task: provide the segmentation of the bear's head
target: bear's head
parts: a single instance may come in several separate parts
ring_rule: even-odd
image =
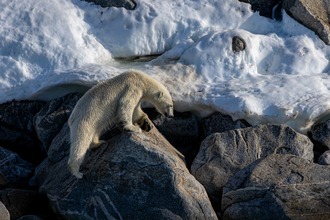
[[[174,117],[173,108],[173,102],[170,94],[166,89],[165,91],[161,91],[157,93],[155,98],[155,103],[154,103],[157,110],[160,113],[166,117]]]

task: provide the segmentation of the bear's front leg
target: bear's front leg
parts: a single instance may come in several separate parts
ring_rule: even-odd
[[[149,131],[153,128],[153,126],[148,117],[147,114],[144,113],[140,107],[140,103],[142,102],[139,102],[137,106],[135,108],[133,114],[133,123],[135,123],[139,125],[141,129],[148,132]]]
[[[125,130],[130,131],[138,133],[141,133],[142,131],[140,127],[134,125],[133,122],[133,113],[136,107],[139,102],[135,99],[134,95],[133,95],[128,92],[121,98],[118,108],[118,112],[119,122],[120,120],[123,124],[124,131]]]

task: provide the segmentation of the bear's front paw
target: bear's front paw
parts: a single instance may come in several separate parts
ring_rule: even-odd
[[[153,126],[150,122],[149,119],[145,118],[147,119],[144,119],[142,126],[141,124],[141,129],[148,132],[153,128]]]

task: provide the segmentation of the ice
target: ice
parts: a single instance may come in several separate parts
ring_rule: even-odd
[[[175,109],[179,111],[191,111],[200,117],[205,117],[216,111],[231,115],[235,119],[246,119],[253,125],[267,123],[287,124],[302,133],[306,133],[314,122],[330,118],[330,81],[329,77],[330,65],[330,47],[324,44],[314,33],[292,19],[282,10],[283,19],[278,21],[260,16],[258,12],[251,12],[250,5],[234,0],[178,0],[137,0],[137,8],[131,12],[123,8],[102,8],[93,4],[78,0],[55,0],[51,1],[35,0],[1,0],[0,7],[0,103],[13,100],[36,99],[46,101],[73,92],[84,92],[100,81],[113,77],[128,69],[136,69],[141,70],[161,81],[170,91],[173,97]],[[246,41],[246,50],[236,53],[231,49],[233,36],[239,36]],[[146,106],[151,103],[142,103]]]

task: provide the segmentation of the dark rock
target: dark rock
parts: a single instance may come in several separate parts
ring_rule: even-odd
[[[143,110],[148,116],[152,121],[160,133],[164,135],[167,140],[178,150],[185,156],[187,169],[189,169],[194,159],[198,152],[201,140],[199,133],[199,128],[198,123],[194,115],[189,112],[185,112],[181,113],[174,110],[174,118],[168,118],[162,115],[154,108],[144,108]]]
[[[38,113],[45,103],[46,102],[36,101],[11,101],[13,102],[8,102],[0,105],[0,124],[6,125],[13,129],[26,131],[30,133],[34,133],[33,121],[33,117]]]
[[[46,104],[34,118],[34,124],[35,128],[38,138],[41,142],[44,149],[47,152],[50,145],[52,141],[61,130],[63,126],[67,121],[73,109],[78,101],[82,95],[77,93],[72,93],[57,99],[52,100]]]
[[[219,133],[236,129],[251,127],[251,126],[247,121],[243,120],[239,120],[233,121],[231,117],[228,115],[224,115],[220,113],[215,113],[209,117],[201,120],[201,128],[203,136],[203,139],[210,135],[214,133]]]
[[[233,37],[232,42],[232,49],[235,53],[236,52],[244,51],[246,47],[246,43],[244,39],[238,36],[234,36],[236,37]]]
[[[261,16],[265,16],[271,18],[272,18],[272,14],[273,8],[281,1],[279,0],[238,0],[241,2],[250,3],[253,11],[259,11]]]
[[[314,144],[314,150],[322,153],[327,150],[330,150],[330,120],[325,121],[319,122],[312,126],[309,135]]]
[[[88,151],[80,170],[84,174],[83,179],[76,179],[70,172],[67,165],[69,150],[69,135],[67,125],[65,125],[48,150],[49,157],[36,169],[35,179],[39,186],[39,192],[48,196],[50,205],[60,218],[65,219],[193,219],[217,219],[216,215],[209,201],[205,190],[202,186],[189,172],[185,166],[182,155],[166,141],[164,137],[154,128],[150,131],[139,134],[130,132],[125,132],[113,138],[93,151]],[[64,143],[55,143],[60,141]]]
[[[47,202],[45,202],[44,198],[40,197],[35,191],[19,189],[12,189],[6,188],[8,189],[0,190],[0,201],[5,205],[9,212],[11,217],[11,219],[16,219],[26,215],[34,214],[38,215],[39,214],[44,214],[47,209]]]
[[[284,125],[274,125],[269,124],[265,125],[260,125],[243,129],[232,130],[227,132],[213,134],[209,136],[202,142],[200,150],[193,163],[191,169],[191,173],[195,176],[197,180],[203,184],[214,206],[219,207],[221,200],[223,186],[226,184],[227,180],[240,170],[246,166],[260,158],[265,157],[271,154],[293,154],[301,157],[309,161],[313,161],[313,145],[307,136],[298,133],[289,127]]]
[[[174,118],[169,118],[164,116],[159,113],[153,108],[147,108],[143,109],[153,123],[157,128],[160,133],[164,135],[167,140],[176,148],[182,153],[185,154],[189,148],[189,146],[193,146],[197,142],[199,141],[199,134],[198,123],[194,115],[189,112],[184,112],[182,113],[174,111]]]
[[[329,150],[325,152],[320,156],[320,158],[318,160],[318,164],[323,165],[330,165],[330,150]]]
[[[0,204],[0,219],[3,220],[10,220],[10,214],[5,206],[1,201]]]
[[[34,164],[38,164],[44,159],[46,155],[44,151],[40,148],[38,140],[34,130],[33,123],[33,118],[40,110],[44,104],[44,102],[36,101],[13,101],[0,105],[0,146],[1,146],[11,151],[15,152],[19,155],[25,160]]]
[[[302,24],[316,33],[325,44],[330,45],[330,0],[312,0],[314,1],[306,0],[283,0],[282,3],[283,7],[290,16],[297,21]]]
[[[9,186],[9,182],[5,175],[1,172],[0,173],[0,189],[1,189],[5,188]],[[1,171],[1,167],[2,167],[0,164],[0,169]]]
[[[123,7],[128,10],[134,10],[136,6],[137,5],[135,1],[131,0],[83,0],[87,2],[92,2],[97,5],[99,5],[104,8],[109,7]]]
[[[25,161],[21,158],[15,153],[0,147],[0,172],[2,172],[11,185],[20,186],[27,184],[29,180],[33,175],[34,170],[34,166],[31,164]]]
[[[322,166],[317,164],[311,163],[303,158],[292,155],[282,155],[274,154],[262,159],[256,161],[235,174],[227,183],[223,190],[222,204],[223,220],[229,219],[234,220],[242,219],[247,220],[262,219],[306,219],[310,220],[314,219],[323,220],[330,219],[330,205],[329,201],[330,195],[330,184],[329,180],[330,172],[330,166]]]

